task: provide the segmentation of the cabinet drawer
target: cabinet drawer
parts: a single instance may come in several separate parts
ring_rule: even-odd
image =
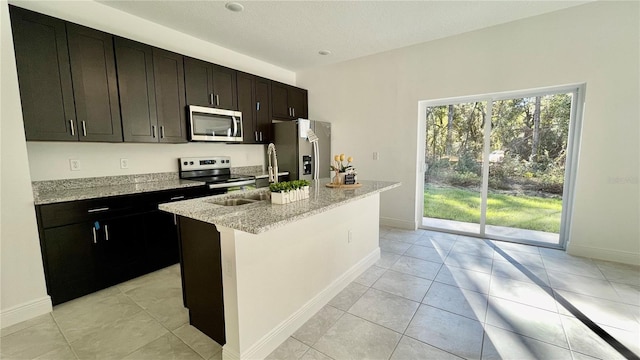
[[[44,205],[40,205],[40,213],[41,227],[48,228],[87,221],[97,218],[102,218],[116,216],[127,213],[132,210],[133,206],[131,199],[125,198],[104,198],[106,199],[87,200]]]

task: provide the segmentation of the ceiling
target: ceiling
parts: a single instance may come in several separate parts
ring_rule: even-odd
[[[226,1],[191,1],[181,0],[159,1],[143,1],[97,0],[106,5],[266,62],[294,71],[343,61],[450,36],[582,4],[588,1],[249,1],[237,0],[245,7],[243,12],[231,12],[225,8]],[[318,50],[330,50],[332,54],[325,56],[319,55]]]

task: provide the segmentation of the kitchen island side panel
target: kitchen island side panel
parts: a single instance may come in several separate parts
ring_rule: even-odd
[[[251,358],[264,358],[348,284],[379,258],[379,193],[257,235],[221,227],[222,258],[227,344],[225,348],[230,357]]]

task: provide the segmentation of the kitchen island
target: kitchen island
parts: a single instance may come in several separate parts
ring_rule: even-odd
[[[254,197],[269,193],[267,189],[239,192],[160,205],[160,209],[178,215],[182,250],[183,290],[185,294],[185,305],[190,309],[190,323],[223,345],[224,359],[252,359],[265,357],[380,257],[378,241],[379,223],[379,193],[398,187],[401,183],[376,181],[361,181],[362,186],[355,189],[332,189],[324,186],[330,179],[321,179],[312,183],[308,199],[285,205],[273,205],[267,200],[236,206],[224,206],[217,204],[226,199]]]

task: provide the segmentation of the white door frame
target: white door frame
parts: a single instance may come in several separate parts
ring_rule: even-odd
[[[483,150],[484,158],[488,159],[490,152],[490,137],[485,135],[491,132],[492,101],[526,97],[532,97],[562,93],[572,93],[572,99],[567,148],[568,153],[566,157],[561,220],[558,245],[529,241],[522,241],[531,244],[565,249],[568,242],[571,238],[571,226],[575,193],[575,185],[578,173],[578,163],[580,148],[580,141],[585,103],[586,83],[579,83],[556,86],[477,95],[418,101],[418,125],[419,133],[417,177],[416,198],[416,222],[419,228],[430,229],[422,225],[424,202],[425,143],[426,139],[426,107],[442,106],[470,102],[487,102],[487,109],[485,121]],[[481,200],[480,234],[446,230],[456,234],[508,241],[514,240],[497,236],[486,236],[485,227],[489,169],[488,166],[483,166]]]

